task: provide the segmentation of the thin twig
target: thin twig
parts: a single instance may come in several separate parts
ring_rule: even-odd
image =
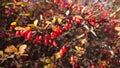
[[[111,17],[118,13],[119,11],[120,13],[120,9],[119,7],[116,11],[109,15],[111,16],[108,17]]]

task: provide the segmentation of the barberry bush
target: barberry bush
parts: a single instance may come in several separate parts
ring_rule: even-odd
[[[1,10],[0,23],[0,67],[3,68],[119,68],[120,66],[120,12],[120,1],[118,0],[1,0],[0,3]]]

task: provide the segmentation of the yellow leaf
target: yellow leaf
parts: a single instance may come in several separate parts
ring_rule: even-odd
[[[25,16],[30,16],[30,13],[26,13]]]
[[[51,24],[51,22],[50,21],[46,21],[46,24]]]
[[[117,31],[120,31],[120,27],[115,27],[116,32]]]
[[[79,53],[78,56],[82,56],[83,55]]]
[[[59,18],[57,19],[59,24],[61,24],[62,20],[63,19]]]
[[[29,24],[26,26],[28,26],[31,27],[29,26],[34,27],[34,24]]]
[[[45,59],[45,63],[51,63],[51,59],[50,58],[46,58],[48,59]]]
[[[24,2],[24,5],[27,5],[31,2]]]
[[[60,58],[61,58],[60,53],[61,52],[56,53],[55,56],[56,60]]]
[[[40,20],[43,20],[43,16],[41,14],[40,16]]]
[[[16,29],[14,30],[26,30],[26,28],[19,26],[14,28]]]
[[[52,23],[54,24],[56,21],[56,17],[53,17]]]
[[[76,50],[79,50],[79,47],[77,46],[75,46]]]
[[[24,53],[26,48],[27,48],[27,45],[24,44],[20,46],[19,49],[19,53],[22,54]]]
[[[3,51],[0,50],[0,56],[3,56]]]
[[[51,66],[49,65],[45,65],[44,68],[51,68]]]
[[[12,22],[11,25],[16,25],[17,23],[16,22]]]
[[[53,31],[57,31],[57,26],[53,25],[52,28]]]
[[[37,19],[34,21],[34,24],[36,27],[38,23],[38,19]]]
[[[87,42],[87,40],[86,39],[82,39],[81,42],[82,44],[86,44]]]
[[[22,5],[24,3],[22,2],[17,2],[17,5]]]
[[[6,53],[8,53],[15,52],[13,53],[18,52],[17,48],[13,45],[10,45],[12,46],[8,46],[5,50]]]

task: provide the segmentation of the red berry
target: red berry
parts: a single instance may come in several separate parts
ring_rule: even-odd
[[[70,4],[66,3],[65,2],[64,7],[66,7],[67,8],[71,6]]]
[[[63,57],[65,53],[64,53],[63,49],[60,49],[60,56]]]
[[[38,44],[38,40],[34,39],[33,42],[33,44]]]
[[[92,11],[88,9],[89,10],[87,10],[84,12],[90,15],[92,14]]]
[[[40,34],[39,38],[39,41],[42,41],[42,36]]]
[[[81,6],[78,6],[77,10],[79,11],[77,12],[81,12],[82,8]]]
[[[103,65],[103,63],[99,63],[99,67],[101,68],[105,67]]]
[[[62,30],[60,26],[58,26],[57,30],[57,34],[61,35],[62,34]]]
[[[59,3],[59,0],[54,0],[54,3],[57,3],[55,4]]]
[[[49,43],[52,44],[54,42],[50,39],[49,38]]]
[[[49,41],[50,40],[46,39],[45,38],[44,43],[45,46],[48,45]]]
[[[14,30],[14,26],[12,24],[10,27],[10,30]]]
[[[74,66],[75,68],[79,68],[79,64],[77,62]]]
[[[50,35],[48,34],[47,34],[44,36],[46,37],[44,38],[49,40],[50,39]]]
[[[73,5],[72,8],[72,9],[76,9],[78,6],[77,5]]]
[[[105,12],[104,10],[103,14],[105,17],[108,16],[108,12]]]
[[[56,48],[57,44],[56,41],[53,41],[53,46],[55,46]]]
[[[39,36],[37,35],[36,34],[35,40],[39,40]]]
[[[20,35],[20,31],[16,31],[15,36],[18,37]]]
[[[27,41],[31,39],[32,37],[32,32],[31,31],[27,34],[26,39]]]
[[[63,30],[68,30],[69,26],[69,23],[67,23],[63,26]]]
[[[91,68],[95,68],[95,66],[93,65],[91,65]]]
[[[92,21],[88,23],[91,25],[94,26],[96,25],[96,23]]]
[[[113,22],[112,21],[111,26],[115,26],[119,23],[117,22]]]
[[[6,38],[7,35],[4,33],[2,33],[1,37],[4,38]]]
[[[100,18],[100,22],[104,22],[106,19],[107,18]]]
[[[72,56],[70,57],[70,61],[73,65],[75,62],[74,56]]]
[[[63,46],[62,49],[65,53],[66,52],[68,51],[67,47]]]
[[[27,36],[30,31],[29,30],[25,30],[21,32],[23,33],[20,35],[24,36]]]
[[[53,39],[57,37],[57,33],[55,32],[51,32],[51,38]]]
[[[26,0],[26,2],[30,2],[30,0]]]
[[[75,21],[77,24],[81,24],[81,19],[80,18],[76,18]]]

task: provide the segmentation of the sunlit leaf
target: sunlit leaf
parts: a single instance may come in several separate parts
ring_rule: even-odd
[[[6,53],[17,52],[18,51],[16,47],[13,45],[9,45],[11,46],[8,46],[5,50]]]
[[[23,50],[27,48],[27,45],[26,44],[22,44],[19,48],[19,50]]]
[[[17,23],[16,22],[12,22],[11,25],[16,25]]]
[[[22,54],[24,53],[26,48],[27,48],[27,45],[24,44],[20,46],[19,49],[19,53]]]
[[[61,58],[60,53],[59,52],[55,54],[55,56],[56,60],[60,58]]]
[[[116,31],[120,31],[120,27],[118,26],[116,27],[115,28]]]
[[[81,44],[86,44],[87,42],[87,40],[86,39],[82,39],[81,42]]]
[[[79,50],[79,47],[77,46],[75,46],[76,50]]]
[[[30,13],[26,13],[25,16],[30,16]]]
[[[34,21],[34,24],[36,27],[38,23],[38,19],[37,19]]]
[[[52,64],[47,64],[49,65],[45,65],[44,68],[53,68]]]
[[[56,21],[56,17],[53,17],[52,23],[54,24]]]
[[[45,61],[45,63],[51,63],[51,59],[50,58],[46,58]]]
[[[51,21],[46,21],[46,24],[51,24]]]
[[[41,14],[40,16],[40,20],[43,20],[43,16]]]
[[[14,28],[16,29],[14,30],[26,30],[26,28],[20,26],[18,26]]]
[[[17,5],[22,5],[24,3],[22,2],[17,2]]]
[[[29,24],[26,26],[33,27],[34,27],[34,24]]]
[[[63,19],[59,18],[57,19],[59,24],[61,24],[62,20]]]
[[[24,2],[24,4],[25,6],[29,4],[31,2]]]

